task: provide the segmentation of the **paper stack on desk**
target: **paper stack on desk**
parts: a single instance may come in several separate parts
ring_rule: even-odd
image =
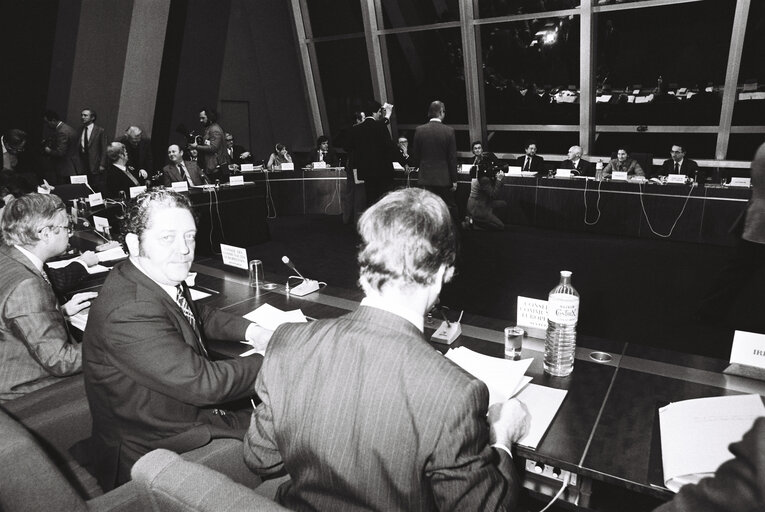
[[[751,427],[757,417],[765,415],[765,408],[759,395],[738,395],[695,399],[676,402],[659,409],[659,415],[664,482],[668,489],[678,493],[681,487],[689,483],[696,483],[704,477],[712,476],[720,465],[733,457],[728,448],[729,444],[740,440]]]
[[[128,254],[123,250],[121,246],[117,246],[117,247],[96,253],[98,258],[99,262],[118,260],[123,259],[128,257]]]
[[[46,263],[50,268],[61,268],[66,266],[72,262],[77,259],[76,257],[74,258],[66,259],[64,260],[50,261]],[[108,272],[110,269],[102,265],[97,264],[91,267],[87,267],[85,264],[86,269],[89,274],[95,274],[104,272]]]
[[[284,323],[303,323],[308,321],[301,310],[283,311],[268,304],[264,304],[243,317],[244,318],[259,325],[268,330],[274,330],[280,325]]]

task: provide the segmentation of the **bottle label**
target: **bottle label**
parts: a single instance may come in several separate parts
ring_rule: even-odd
[[[579,298],[573,295],[560,293],[550,294],[548,301],[548,319],[556,323],[564,325],[576,325],[578,318]]]

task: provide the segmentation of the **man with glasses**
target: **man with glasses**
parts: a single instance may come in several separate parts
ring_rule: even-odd
[[[63,201],[54,195],[32,193],[12,200],[5,207],[0,223],[4,242],[0,252],[0,322],[0,402],[17,398],[37,389],[53,384],[59,379],[79,372],[81,368],[81,346],[72,339],[67,329],[65,317],[73,315],[88,307],[97,293],[78,293],[61,308],[43,268],[46,261],[66,251],[71,230]]]
[[[685,174],[688,178],[693,179],[699,174],[699,167],[696,161],[685,158],[686,152],[684,147],[679,145],[673,145],[670,152],[671,158],[664,161],[660,171],[660,175],[665,176],[672,174]]]

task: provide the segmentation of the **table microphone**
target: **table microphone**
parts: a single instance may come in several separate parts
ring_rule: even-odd
[[[287,266],[301,278],[305,280],[306,279],[297,269],[290,259],[289,259],[286,255],[282,257],[282,262]]]

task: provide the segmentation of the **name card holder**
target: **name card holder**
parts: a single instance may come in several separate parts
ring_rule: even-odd
[[[548,326],[547,315],[547,301],[520,296],[518,296],[516,321],[517,325],[525,329],[528,337],[543,339],[546,337],[546,331]]]
[[[99,205],[103,205],[104,203],[102,195],[99,191],[98,193],[90,194],[88,197],[88,201],[91,207],[97,206]]]
[[[131,199],[145,192],[147,188],[146,186],[137,186],[133,187],[130,187],[129,192],[129,196]]]
[[[240,175],[238,176],[230,176],[229,181],[229,185],[232,186],[240,186],[244,185],[244,177]]]
[[[95,230],[99,232],[104,233],[110,228],[109,220],[103,217],[94,215],[93,220]]]
[[[510,176],[519,176],[517,177],[523,176],[522,169],[520,166],[508,166],[508,169],[507,174]]]
[[[614,171],[611,176],[611,180],[614,181],[626,181],[628,178],[628,173],[625,171]]]
[[[570,169],[557,169],[556,172],[555,177],[558,178],[571,178],[572,176],[572,170]]]
[[[241,164],[240,168],[241,172],[254,172],[254,164],[248,163],[250,164]]]
[[[181,193],[182,192],[188,192],[189,190],[189,186],[187,181],[180,181],[176,182],[172,182],[171,186],[173,191]]]
[[[458,173],[463,174],[470,174],[471,170],[473,166],[472,164],[461,164],[458,170]]]
[[[392,161],[393,168],[394,170],[398,170],[402,171],[405,170],[403,166],[398,162],[394,161],[393,163]]]
[[[327,166],[326,162],[322,161],[316,161],[312,163],[312,168],[315,169],[322,169],[327,168]]]
[[[741,376],[758,380],[765,381],[765,335],[743,331],[735,331],[731,350],[730,365],[722,372],[726,374]]]
[[[294,170],[294,163],[290,163],[292,162],[288,163],[283,163],[279,166],[279,170],[283,171],[290,170]]]
[[[220,246],[223,263],[240,269],[249,270],[248,261],[246,249],[221,243]]]
[[[732,177],[730,182],[727,186],[736,187],[740,187],[749,188],[751,185],[751,178],[736,177]]]
[[[74,176],[70,176],[70,183],[73,184],[88,184],[88,182],[87,175],[76,175]]]
[[[686,183],[687,179],[686,175],[684,174],[669,174],[667,177],[667,183],[684,184]]]

